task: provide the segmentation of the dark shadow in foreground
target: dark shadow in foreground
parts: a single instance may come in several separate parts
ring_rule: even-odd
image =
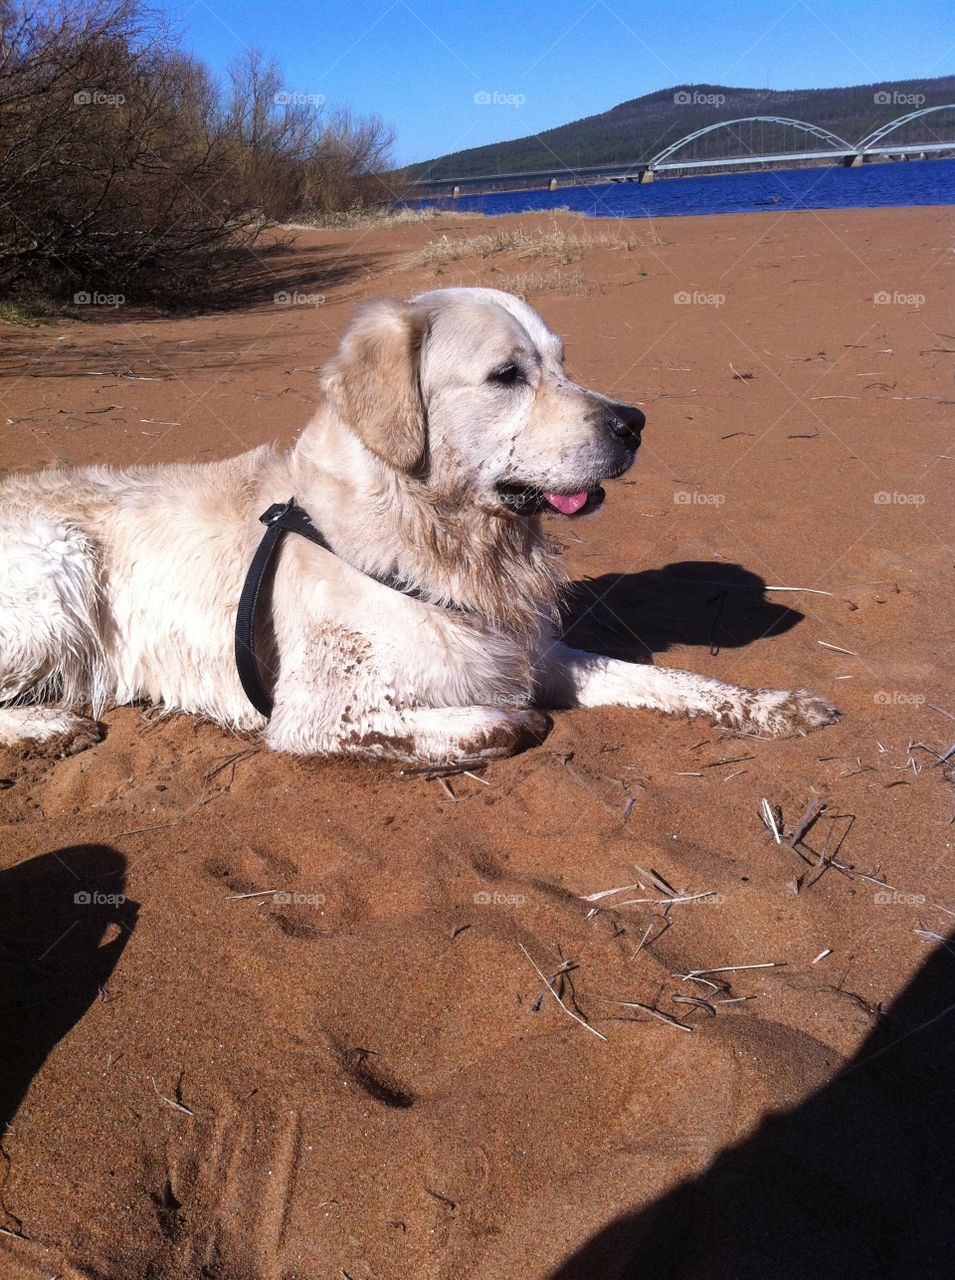
[[[137,906],[123,898],[126,858],[116,850],[105,845],[76,845],[38,856],[0,872],[0,1150],[9,1125],[32,1080],[52,1049],[84,1015],[112,974],[135,925]],[[13,1215],[0,1213],[0,1226],[16,1231],[16,1224],[2,1219]],[[63,1123],[70,1124],[68,1101]]]
[[[853,1058],[829,1085],[790,1112],[772,1116],[748,1140],[718,1156],[708,1170],[645,1210],[606,1226],[551,1276],[551,1280],[818,1280],[948,1280],[955,1272],[955,947],[950,939],[936,950]]]
[[[766,598],[766,584],[762,578],[736,563],[688,561],[636,573],[608,574],[572,583],[564,609],[564,637],[569,645],[631,661],[644,661],[676,644],[706,646],[715,654],[721,648],[740,648],[768,636],[783,634],[797,625],[805,616],[794,608]]]

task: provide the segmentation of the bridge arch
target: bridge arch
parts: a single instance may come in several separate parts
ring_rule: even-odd
[[[937,112],[955,110],[955,104],[942,104],[917,110],[897,118],[883,125],[872,131],[860,140],[857,146],[857,151],[864,152],[877,146],[891,133],[912,121]]]
[[[660,165],[670,160],[675,153],[705,135],[737,125],[760,123],[793,127],[822,143],[835,154],[853,153],[858,149],[842,138],[828,130],[816,125],[790,118],[770,116],[754,116],[718,122],[699,129],[685,136],[662,150],[648,162],[646,167],[651,171]]]

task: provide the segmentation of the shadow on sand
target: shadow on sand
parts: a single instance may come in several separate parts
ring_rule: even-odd
[[[110,977],[136,924],[137,906],[123,898],[126,860],[117,850],[105,845],[72,845],[28,860],[0,872],[0,1155],[7,1130],[34,1077],[53,1048],[86,1013]],[[14,1214],[0,1202],[0,1226],[15,1232],[20,1229]],[[4,1163],[0,1161],[0,1196],[5,1175]]]
[[[234,312],[261,311],[274,320],[284,312],[300,321],[332,301],[336,291],[369,279],[379,266],[381,255],[353,248],[360,237],[355,233],[351,238],[298,249],[293,242],[263,243],[237,256],[210,287],[198,290],[181,307],[160,308],[117,285],[110,292],[124,300],[118,304],[73,304],[69,299],[49,312],[47,319],[66,317],[83,323],[54,338],[44,324],[6,333],[0,351],[0,377],[56,377],[129,376],[133,364],[136,375],[162,378],[189,371],[233,368],[241,352],[244,368],[269,365],[273,357],[231,330],[218,338],[211,327]],[[193,338],[183,338],[183,331],[168,332],[168,321],[196,317],[211,321]],[[90,348],[89,336],[101,338],[102,350]],[[151,355],[158,361],[158,368],[148,365]],[[135,336],[129,332],[129,325],[137,326]]]
[[[938,947],[856,1053],[831,1083],[792,1111],[767,1118],[751,1138],[718,1156],[705,1173],[677,1188],[647,1209],[609,1224],[554,1273],[549,1280],[810,1280],[934,1280],[955,1275],[955,1015],[955,947],[951,939]]]
[[[722,648],[739,648],[763,638],[784,633],[796,626],[805,615],[787,605],[778,604],[766,598],[764,580],[736,563],[689,561],[631,574],[609,574],[573,582],[565,609],[564,639],[571,645],[631,661],[645,661],[676,644],[707,646],[714,654]]]

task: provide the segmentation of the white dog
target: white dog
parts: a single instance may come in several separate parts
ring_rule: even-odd
[[[706,717],[736,730],[775,736],[803,732],[833,721],[834,707],[806,691],[747,690],[689,673],[636,665],[570,649],[556,637],[556,604],[564,578],[538,517],[542,509],[577,518],[601,505],[601,481],[623,474],[634,460],[644,419],[639,411],[577,386],[564,372],[562,344],[530,306],[513,296],[488,289],[447,289],[403,303],[381,298],[358,307],[336,356],[321,372],[321,407],[287,454],[267,445],[225,462],[116,470],[98,467],[12,476],[0,488],[0,743],[58,739],[67,750],[95,742],[99,728],[70,709],[88,702],[95,718],[108,705],[143,700],[247,730],[261,730],[270,748],[299,753],[340,753],[439,764],[501,757],[544,737],[549,723],[539,708],[623,705]],[[331,549],[285,534],[267,603],[255,620],[260,679],[270,687],[271,718],[254,709],[237,674],[233,638],[240,592],[263,531],[261,512],[293,496],[308,513]]]

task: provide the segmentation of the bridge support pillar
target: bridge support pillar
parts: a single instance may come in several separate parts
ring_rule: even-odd
[[[639,177],[639,183],[642,184],[652,183],[654,180],[654,175],[652,170],[648,168],[641,171]]]
[[[861,153],[854,154],[845,156],[843,161],[844,167],[851,168],[863,166],[864,158]]]
[[[557,190],[558,186],[558,181],[556,177],[551,177],[548,186],[548,190],[552,192]]]
[[[461,194],[460,186],[454,185],[451,193],[452,199],[458,199]]]

